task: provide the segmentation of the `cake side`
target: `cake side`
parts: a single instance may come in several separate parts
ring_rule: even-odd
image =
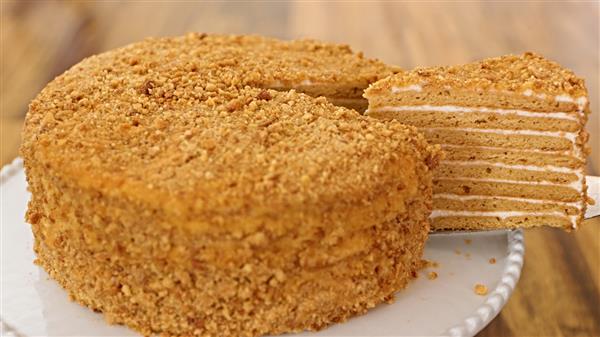
[[[320,227],[303,226],[301,217],[294,217],[295,228],[285,233],[266,227],[246,235],[235,233],[212,235],[177,226],[167,214],[126,200],[110,197],[66,183],[44,171],[42,166],[33,165],[28,168],[32,197],[27,217],[32,226],[38,263],[69,292],[72,299],[104,314],[109,322],[127,325],[145,334],[160,334],[170,336],[209,335],[232,336],[256,336],[294,331],[315,330],[362,313],[382,302],[391,301],[395,292],[405,287],[419,269],[425,240],[429,229],[427,216],[431,208],[431,186],[424,175],[419,179],[423,192],[405,200],[406,211],[383,223],[372,222],[360,228],[348,228],[329,219],[326,212]]]
[[[367,115],[382,119],[394,119],[419,128],[430,142],[441,145],[447,155],[434,175],[434,210],[432,214],[432,227],[437,230],[454,229],[482,229],[527,227],[545,224],[568,229],[575,228],[582,222],[587,202],[585,179],[585,159],[589,151],[586,144],[588,136],[584,129],[589,109],[586,90],[582,80],[556,64],[530,53],[519,56],[509,56],[486,60],[462,66],[419,69],[407,73],[395,75],[374,84],[365,93],[370,105]]]

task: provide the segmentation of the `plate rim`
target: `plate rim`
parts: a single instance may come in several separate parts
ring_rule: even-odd
[[[482,304],[470,315],[464,318],[461,323],[451,327],[441,334],[441,336],[456,337],[470,337],[474,336],[490,323],[500,312],[511,296],[519,280],[524,262],[525,246],[524,234],[522,229],[515,229],[511,230],[507,230],[508,252],[500,281]]]
[[[524,262],[524,257],[525,249],[523,229],[507,230],[508,249],[506,261],[500,281],[482,304],[470,315],[464,318],[461,323],[453,326],[444,331],[440,336],[457,337],[472,337],[480,331],[492,321],[500,312],[507,302],[515,288],[519,280]],[[12,162],[2,167],[0,171],[0,186],[9,179],[24,168],[22,158],[16,157]],[[18,336],[27,337],[19,332],[17,327],[13,327],[7,324],[0,315],[0,330],[3,336]]]

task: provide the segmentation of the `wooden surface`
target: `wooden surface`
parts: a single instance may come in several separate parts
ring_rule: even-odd
[[[424,3],[360,2],[337,3],[319,2],[275,3],[203,3],[179,2],[172,5],[156,2],[100,2],[2,1],[0,58],[0,122],[1,126],[0,163],[5,164],[17,156],[21,125],[28,103],[47,82],[84,57],[135,41],[147,36],[178,35],[190,31],[229,33],[257,33],[283,38],[310,37],[335,42],[347,43],[371,57],[376,57],[407,69],[420,65],[455,64],[486,57],[531,50],[542,54],[572,69],[585,79],[590,93],[593,113],[588,124],[593,149],[589,167],[590,173],[600,174],[600,116],[598,112],[599,74],[599,6],[597,2],[577,3],[503,2]],[[479,336],[600,336],[600,218],[586,221],[582,229],[572,233],[549,229],[527,230],[526,235],[526,261],[521,280],[513,296],[501,313]]]

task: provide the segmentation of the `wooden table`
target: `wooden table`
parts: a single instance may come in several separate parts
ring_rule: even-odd
[[[594,111],[598,108],[599,78],[599,3],[502,3],[468,2],[453,4],[444,2],[434,3],[349,2],[345,3],[310,2],[292,3],[215,3],[205,4],[182,2],[171,5],[155,2],[99,2],[3,1],[1,14],[0,163],[5,164],[17,156],[22,122],[28,103],[47,82],[84,57],[138,40],[146,36],[177,35],[190,31],[229,33],[257,33],[283,38],[310,37],[335,42],[347,43],[371,56],[408,69],[418,65],[457,64],[485,57],[533,50],[567,66],[586,79]],[[479,336],[600,336],[600,218],[589,220],[575,234],[546,228],[526,231],[526,261],[521,279],[513,296],[501,313]],[[600,174],[600,113],[593,113],[588,126],[594,151],[590,159],[589,173]]]

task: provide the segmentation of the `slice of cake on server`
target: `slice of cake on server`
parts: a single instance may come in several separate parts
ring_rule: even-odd
[[[546,225],[571,229],[581,224],[588,201],[584,170],[588,149],[586,145],[588,135],[584,129],[590,111],[584,81],[565,68],[531,52],[518,56],[510,55],[459,66],[416,69],[410,72],[400,73],[374,83],[366,90],[365,95],[369,102],[368,116],[384,119],[397,119],[406,124],[413,125],[423,132],[431,143],[441,144],[447,156],[434,175],[434,209],[431,216],[433,230],[482,229],[528,227]]]

